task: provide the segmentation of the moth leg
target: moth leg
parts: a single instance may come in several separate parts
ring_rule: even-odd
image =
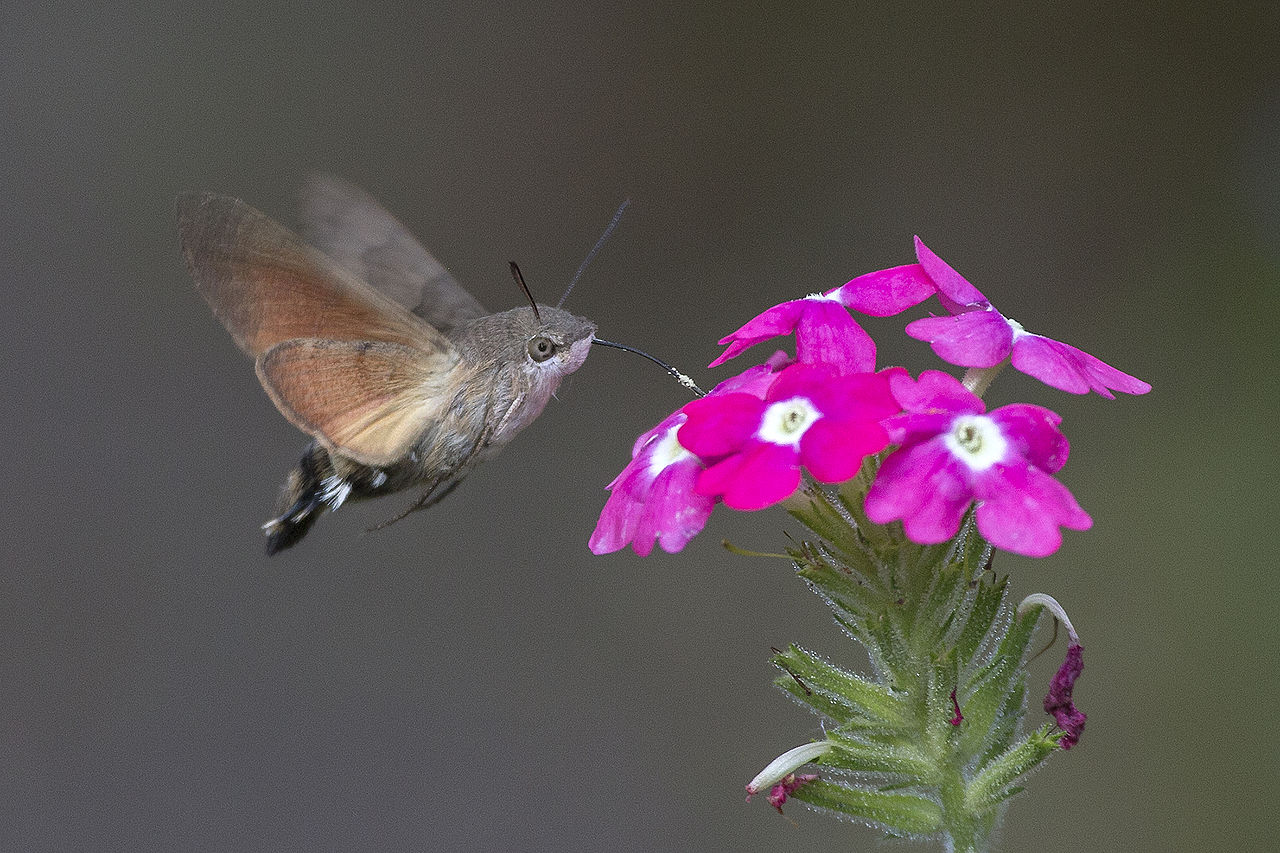
[[[383,529],[403,519],[412,513],[429,508],[445,498],[461,483],[469,469],[478,463],[478,451],[488,446],[496,427],[490,427],[482,431],[460,463],[434,480],[417,501],[395,516],[374,526],[367,528],[366,532],[372,532]],[[447,482],[444,489],[437,494],[436,490],[442,482]],[[490,410],[487,408],[485,421],[489,421]]]
[[[435,481],[416,501],[401,512],[390,518],[366,529],[369,533],[381,530],[405,518],[415,512],[426,509],[434,505],[451,493],[461,482],[463,478],[457,477],[450,482],[437,495],[436,490],[443,478]]]

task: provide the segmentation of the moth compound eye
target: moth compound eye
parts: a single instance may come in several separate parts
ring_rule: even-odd
[[[530,357],[534,362],[539,363],[546,361],[554,355],[556,350],[555,344],[550,338],[543,336],[536,336],[529,341],[527,348],[528,353]]]

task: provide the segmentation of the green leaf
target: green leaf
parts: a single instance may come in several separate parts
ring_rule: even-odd
[[[1020,618],[1008,605],[1008,581],[990,572],[991,546],[977,533],[971,511],[956,538],[947,543],[921,545],[905,540],[900,524],[877,526],[866,520],[862,505],[876,465],[869,463],[857,479],[843,485],[837,496],[812,486],[792,513],[820,538],[789,549],[798,574],[829,607],[840,627],[869,653],[874,678],[840,668],[814,652],[793,645],[773,659],[787,673],[774,683],[836,726],[826,726],[829,749],[814,761],[835,776],[803,784],[792,796],[811,805],[876,824],[895,836],[941,835],[954,849],[985,850],[1005,800],[1021,789],[1018,780],[1056,748],[1057,738],[1046,728],[1029,737],[1021,737],[1026,690],[1025,658],[1036,623],[1032,612]],[[953,689],[963,717],[954,725]]]
[[[902,725],[906,720],[901,702],[887,688],[831,664],[816,654],[792,644],[786,651],[774,656],[773,662],[788,673],[786,681],[801,682],[808,688],[808,695],[796,684],[799,694],[790,689],[783,679],[778,680],[779,685],[808,704],[814,695],[847,707],[849,716],[861,716],[888,726]]]
[[[990,751],[993,734],[1003,720],[1010,678],[1014,677],[1019,668],[1018,662],[997,658],[984,671],[977,683],[963,689],[962,711],[965,717],[958,749],[963,755],[976,756]],[[1020,714],[1020,706],[1015,721]]]
[[[985,766],[966,787],[964,798],[964,806],[969,813],[980,814],[989,811],[1016,792],[1011,785],[1016,779],[1035,767],[1057,749],[1057,737],[1050,734],[1051,726],[1046,726],[1032,734]]]
[[[802,494],[807,501],[803,507],[789,509],[790,514],[806,526],[824,541],[846,572],[856,573],[878,587],[884,567],[878,562],[877,553],[861,534],[855,522],[843,505],[838,505],[820,488],[813,485]]]
[[[896,787],[925,787],[936,783],[939,770],[935,757],[923,750],[913,732],[905,727],[896,729],[870,729],[858,731],[828,731],[827,739],[837,747],[822,756],[821,764],[852,772],[888,774],[900,780]]]
[[[1007,577],[998,579],[979,578],[970,607],[968,618],[955,643],[955,652],[960,663],[966,666],[971,663],[984,638],[993,630],[1007,587]]]
[[[917,648],[928,649],[939,645],[963,600],[965,592],[964,583],[966,579],[959,563],[945,564],[936,572],[924,604],[916,610],[912,631]]]
[[[868,583],[862,576],[843,571],[826,560],[822,555],[812,554],[802,563],[796,560],[801,567],[797,573],[814,587],[834,607],[838,607],[847,613],[862,616],[883,607],[884,596],[882,592]]]
[[[842,727],[861,725],[871,725],[876,723],[852,707],[843,699],[809,689],[787,674],[775,679],[773,684],[823,717]]]
[[[1020,671],[1016,679],[1006,694],[1004,703],[988,733],[986,747],[980,758],[980,764],[984,766],[1009,747],[1017,736],[1024,716],[1025,671]]]
[[[960,748],[967,755],[988,755],[1003,749],[1021,717],[1025,674],[1023,660],[1034,629],[1035,613],[1019,617],[1015,614],[988,665],[977,672],[962,689],[967,703],[964,709],[969,726],[964,730]]]
[[[902,834],[929,835],[936,833],[942,828],[942,809],[936,802],[920,796],[872,791],[822,779],[818,779],[804,785],[792,794],[793,798],[800,800],[815,808],[829,810],[871,822]]]

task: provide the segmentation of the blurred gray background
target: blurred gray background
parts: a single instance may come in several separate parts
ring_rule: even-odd
[[[716,340],[765,307],[911,258],[915,232],[1028,328],[1071,342],[1154,384],[1147,398],[1074,398],[1006,373],[990,399],[1035,401],[1061,412],[1075,451],[1062,476],[1096,522],[1044,561],[998,557],[1018,596],[1039,590],[1059,597],[1082,632],[1088,666],[1075,694],[1090,723],[1080,748],[1053,758],[1010,808],[1005,850],[1261,850],[1276,831],[1276,325],[1280,254],[1280,5],[1159,3],[793,4],[293,4],[253,3],[5,4],[0,21],[0,213],[3,223],[4,561],[0,582],[0,850],[868,850],[877,834],[795,807],[744,804],[742,786],[767,760],[817,734],[816,721],[770,686],[769,646],[798,641],[856,667],[862,658],[783,562],[728,556],[718,542],[776,551],[796,526],[779,510],[740,516],[721,510],[682,555],[591,557],[585,541],[634,437],[688,397],[651,365],[615,351],[596,351],[534,426],[440,506],[373,535],[362,530],[401,509],[408,495],[351,507],[323,520],[300,547],[268,562],[258,529],[305,440],[274,411],[245,360],[196,294],[177,256],[172,200],[186,188],[230,193],[293,225],[296,189],[310,170],[335,171],[378,195],[492,309],[520,304],[505,264],[516,259],[542,300],[553,301],[623,197],[634,205],[570,301],[608,336],[657,352],[708,384]],[[938,364],[894,319],[870,324],[886,361],[920,369]],[[1060,659],[1061,646],[1033,664],[1034,701]]]

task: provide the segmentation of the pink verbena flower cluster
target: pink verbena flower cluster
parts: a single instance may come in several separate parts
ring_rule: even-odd
[[[1031,556],[1049,555],[1061,545],[1061,528],[1087,529],[1092,521],[1054,475],[1065,463],[1070,449],[1055,412],[1019,403],[987,412],[982,401],[960,381],[942,371],[925,371],[914,381],[903,368],[875,369],[876,345],[848,311],[877,316],[894,316],[936,295],[949,314],[914,321],[905,328],[909,336],[929,342],[942,360],[964,367],[992,368],[1005,362],[1055,388],[1073,393],[1146,393],[1151,386],[1069,345],[1030,333],[1003,315],[974,287],[916,238],[917,262],[864,275],[830,291],[775,305],[720,341],[726,348],[712,368],[765,340],[795,334],[795,357],[779,352],[682,407],[636,441],[631,462],[609,486],[610,495],[589,545],[596,554],[631,546],[638,555],[649,555],[655,542],[668,552],[678,552],[703,528],[717,502],[739,510],[759,510],[784,500],[801,486],[803,471],[824,484],[853,479],[867,456],[890,449],[866,498],[865,514],[878,524],[901,520],[907,538],[924,545],[953,538],[972,504],[979,532],[996,547]]]

